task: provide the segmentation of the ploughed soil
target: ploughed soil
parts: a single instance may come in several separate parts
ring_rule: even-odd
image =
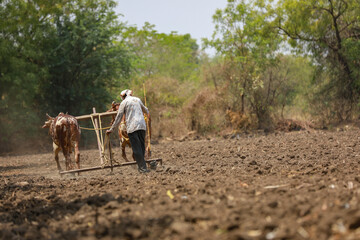
[[[226,138],[222,137],[216,138],[188,137],[180,140],[164,140],[152,145],[152,158],[162,158],[164,164],[147,174],[138,173],[135,165],[115,168],[113,173],[108,169],[83,173],[79,176],[67,175],[61,178],[57,172],[52,153],[0,157],[0,238],[6,239],[275,239],[360,239],[360,129],[354,128],[340,131],[313,131],[280,132],[268,134],[243,134]],[[99,166],[99,151],[95,150],[81,150],[82,167]],[[120,148],[115,147],[115,158],[120,159]]]

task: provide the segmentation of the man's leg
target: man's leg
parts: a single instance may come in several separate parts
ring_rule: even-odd
[[[145,141],[146,131],[141,131],[141,133],[139,133],[139,137],[141,145],[141,148],[143,159],[145,159]]]
[[[145,131],[143,130],[139,130],[128,134],[132,148],[134,155],[136,161],[138,165],[138,168],[139,172],[146,172],[148,171],[144,157],[145,149],[145,142],[144,144],[145,136]]]

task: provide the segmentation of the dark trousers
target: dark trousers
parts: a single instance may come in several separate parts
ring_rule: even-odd
[[[145,130],[139,130],[132,133],[128,133],[129,138],[132,148],[135,159],[138,165],[138,169],[140,172],[147,171],[147,168],[146,163],[144,158],[145,154]]]

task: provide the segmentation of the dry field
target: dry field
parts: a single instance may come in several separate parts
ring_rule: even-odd
[[[162,141],[152,146],[153,157],[163,158],[163,165],[147,174],[139,174],[135,168],[131,166],[116,168],[112,175],[109,169],[84,173],[80,176],[66,176],[61,179],[57,173],[52,153],[28,155],[0,157],[1,186],[0,199],[0,235],[2,239],[219,239],[360,239],[360,130],[355,128],[347,131],[303,131],[284,133],[242,135],[233,139],[216,138],[212,139],[190,138],[180,141]],[[82,150],[81,155],[82,166],[92,166],[97,164],[99,154],[97,150]],[[120,148],[115,148],[116,157],[120,157]]]

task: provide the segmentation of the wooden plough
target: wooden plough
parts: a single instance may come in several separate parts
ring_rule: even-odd
[[[113,168],[126,166],[138,164],[136,161],[122,163],[118,163],[114,161],[111,146],[110,137],[102,131],[109,128],[103,128],[101,118],[116,115],[117,111],[112,112],[96,113],[96,109],[93,107],[93,114],[74,117],[78,120],[86,120],[91,119],[94,128],[90,130],[94,130],[96,134],[99,152],[100,166],[91,167],[87,168],[77,169],[65,171],[61,171],[60,174],[61,176],[65,174],[73,173],[77,173],[96,170],[107,169],[111,169],[111,172],[113,172]],[[152,162],[159,162],[162,166],[162,158],[158,158],[154,159],[149,159],[144,161],[148,164]],[[108,148],[109,156],[105,155],[106,148]]]

